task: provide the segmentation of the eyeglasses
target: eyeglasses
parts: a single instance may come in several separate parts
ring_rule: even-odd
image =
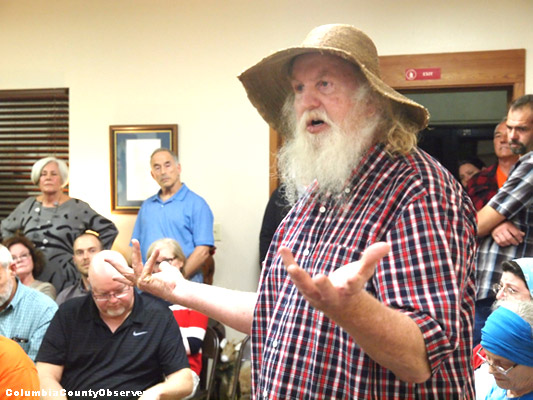
[[[518,365],[517,363],[506,369],[500,366],[496,365],[492,362],[488,360],[485,356],[481,354],[481,348],[477,351],[477,355],[483,362],[488,364],[488,365],[499,373],[505,375],[506,375],[513,369]]]
[[[159,267],[159,266],[162,262],[166,262],[171,263],[178,258],[175,256],[171,258],[166,258],[155,262],[155,267]]]
[[[120,299],[126,297],[131,287],[127,286],[120,291],[102,294],[95,294],[93,291],[92,295],[95,301],[102,302],[108,301],[113,297],[117,298],[115,299]]]
[[[519,293],[518,292],[518,291],[508,286],[500,285],[502,284],[497,283],[492,286],[492,289],[495,294],[498,294],[502,289],[505,296],[513,296]]]
[[[21,255],[17,257],[12,257],[13,261],[16,263],[20,261],[25,261],[30,258],[30,253],[21,254]]]

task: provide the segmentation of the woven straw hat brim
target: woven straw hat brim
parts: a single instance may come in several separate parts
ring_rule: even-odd
[[[248,97],[260,114],[272,128],[285,135],[281,112],[285,101],[291,90],[289,74],[289,67],[293,59],[297,56],[313,52],[338,56],[358,66],[374,90],[398,104],[404,117],[415,123],[420,131],[427,126],[429,119],[429,114],[426,108],[399,93],[383,82],[379,75],[379,68],[376,51],[372,42],[364,33],[349,25],[332,25],[325,38],[318,39],[329,44],[335,44],[335,35],[350,39],[354,34],[359,37],[352,43],[329,46],[322,43],[308,45],[304,42],[302,46],[292,47],[273,53],[242,73],[239,78],[246,90]],[[358,48],[364,49],[358,52]],[[313,35],[312,31],[308,37]],[[316,41],[316,37],[311,39]]]

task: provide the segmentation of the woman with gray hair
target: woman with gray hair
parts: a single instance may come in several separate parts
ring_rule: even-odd
[[[47,157],[37,161],[32,168],[31,178],[33,183],[39,187],[41,193],[35,197],[29,197],[17,206],[15,210],[1,223],[2,238],[8,238],[18,233],[23,235],[30,239],[45,256],[46,260],[43,270],[36,278],[52,283],[58,292],[77,281],[79,274],[73,262],[73,243],[76,237],[88,229],[97,232],[105,248],[110,248],[118,232],[114,223],[97,213],[86,203],[63,192],[63,188],[67,185],[69,177],[68,167],[64,161],[54,157]]]

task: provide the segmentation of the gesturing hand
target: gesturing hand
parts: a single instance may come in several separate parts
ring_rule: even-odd
[[[139,242],[135,238],[132,241],[133,250],[132,255],[132,268],[122,266],[116,263],[112,260],[106,260],[118,270],[122,275],[122,277],[115,277],[114,280],[127,284],[131,286],[136,286],[143,291],[145,291],[157,296],[168,300],[177,285],[186,282],[178,268],[172,266],[167,262],[162,262],[159,266],[160,272],[153,273],[156,260],[160,251],[156,249],[143,267]]]
[[[370,246],[364,251],[360,260],[340,267],[329,275],[319,274],[312,277],[303,269],[296,264],[290,249],[282,248],[280,252],[287,271],[295,285],[307,301],[315,308],[322,311],[333,319],[345,310],[350,301],[364,290],[364,285],[373,275],[377,264],[390,250],[390,244],[383,242],[379,242]]]

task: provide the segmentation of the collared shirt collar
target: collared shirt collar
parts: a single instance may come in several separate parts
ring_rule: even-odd
[[[182,184],[179,190],[172,196],[168,199],[164,201],[160,199],[161,189],[160,189],[156,195],[152,197],[152,201],[162,203],[168,203],[174,201],[183,201],[186,195],[189,191],[188,187],[182,181]]]

